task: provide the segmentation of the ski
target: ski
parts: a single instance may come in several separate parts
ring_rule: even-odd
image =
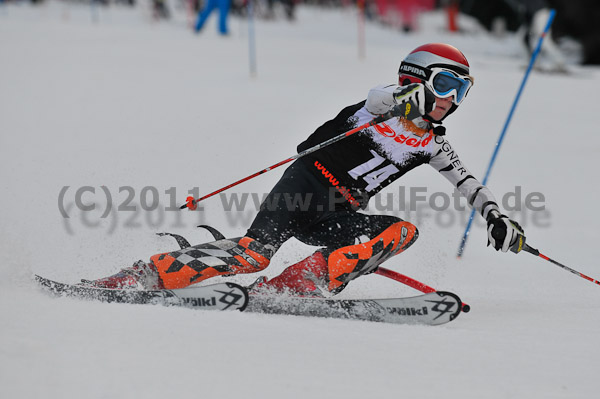
[[[131,304],[157,304],[169,306],[181,306],[209,310],[244,310],[248,302],[247,289],[237,284],[227,282],[203,286],[195,286],[179,289],[159,290],[108,289],[91,287],[83,285],[74,285],[61,283],[36,275],[35,279],[45,290],[57,296],[64,296],[82,299]]]
[[[461,312],[462,302],[458,296],[450,292],[438,291],[414,297],[375,299],[332,299],[258,295],[249,295],[246,288],[234,283],[227,282],[201,286],[193,286],[181,289],[161,290],[111,289],[90,287],[85,285],[61,283],[36,275],[35,279],[46,291],[56,296],[98,301],[111,303],[144,304],[155,304],[169,306],[182,306],[192,308],[210,310],[237,310],[256,313],[344,319],[403,324],[440,325],[454,320]]]
[[[438,291],[413,297],[377,299],[333,299],[263,296],[251,295],[248,305],[245,311],[272,314],[335,318],[402,324],[414,324],[437,325],[453,321],[461,312],[462,302],[458,296],[449,292]]]

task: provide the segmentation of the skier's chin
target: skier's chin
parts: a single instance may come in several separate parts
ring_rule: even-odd
[[[446,115],[449,109],[439,105],[431,112],[430,112],[428,116],[433,120],[435,121],[439,121],[443,119]]]

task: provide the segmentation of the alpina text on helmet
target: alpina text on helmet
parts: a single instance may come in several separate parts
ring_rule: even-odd
[[[409,65],[403,64],[405,65],[401,65],[400,69],[402,72],[406,72],[422,76],[426,79],[427,75],[421,68],[419,68]]]

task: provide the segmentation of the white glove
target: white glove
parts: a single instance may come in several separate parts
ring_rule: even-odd
[[[513,252],[517,253],[522,249],[525,242],[525,238],[524,231],[518,223],[512,220],[496,211],[491,211],[491,215],[488,219],[488,247],[490,244],[498,251],[507,252],[509,249]]]
[[[435,108],[435,97],[433,93],[421,83],[413,83],[408,85],[399,87],[394,93],[394,97],[396,104],[402,104],[410,101],[414,105],[418,107],[419,114],[423,116],[432,112]]]
[[[374,115],[381,115],[386,113],[394,106],[410,101],[418,108],[418,112],[422,117],[435,109],[435,97],[431,91],[421,84],[416,83],[405,86],[391,85],[386,86],[382,85],[371,89],[368,95],[365,106],[368,112]]]

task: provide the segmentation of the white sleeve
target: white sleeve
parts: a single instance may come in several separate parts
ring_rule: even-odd
[[[374,115],[380,115],[385,113],[390,110],[390,108],[397,104],[394,97],[394,93],[400,86],[393,84],[391,85],[379,85],[370,90],[366,102],[365,107],[368,112]]]
[[[438,150],[428,163],[454,185],[467,200],[470,206],[476,209],[486,221],[492,210],[500,212],[497,202],[491,191],[474,177],[462,163],[455,151],[452,148],[447,140],[439,136],[436,136],[436,143]]]

